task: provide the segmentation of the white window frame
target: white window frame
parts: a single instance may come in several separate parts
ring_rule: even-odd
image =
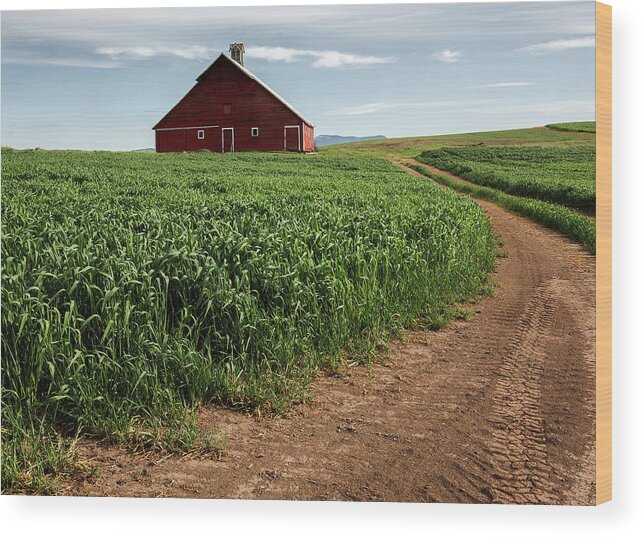
[[[297,130],[298,146],[298,151],[301,151],[301,130],[299,125],[287,125],[285,126],[284,127],[284,151],[288,150],[287,149],[286,145],[287,137],[286,138],[287,129],[292,129],[296,128]]]
[[[259,135],[259,128],[257,127],[252,127],[251,130],[251,137],[258,137]]]
[[[197,139],[200,140],[204,140],[205,138],[205,131],[202,129],[198,130],[197,131]]]

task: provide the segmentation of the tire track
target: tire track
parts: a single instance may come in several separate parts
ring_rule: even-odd
[[[518,329],[511,343],[509,355],[501,367],[493,399],[493,409],[488,419],[493,428],[493,439],[490,447],[495,462],[494,466],[508,478],[502,480],[498,487],[503,496],[507,496],[516,500],[521,497],[532,503],[553,503],[555,499],[548,484],[551,478],[551,468],[547,459],[546,440],[540,406],[542,396],[540,387],[546,357],[545,338],[552,325],[553,311],[546,299],[546,290],[543,285],[529,304],[518,324]]]

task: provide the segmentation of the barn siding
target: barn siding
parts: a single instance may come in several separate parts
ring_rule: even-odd
[[[303,139],[303,152],[310,152],[314,151],[314,128],[306,123],[303,123],[303,130],[304,134]]]
[[[178,130],[160,131],[156,130],[156,148],[157,152],[180,151],[185,151],[185,130]]]
[[[217,125],[218,129],[205,129],[206,140],[197,140],[197,129],[181,130],[157,130],[157,151],[193,151],[201,149],[221,152],[221,128],[234,128],[234,151],[284,151],[284,126],[299,125],[300,144],[289,144],[289,149],[296,151],[313,151],[315,130],[261,85],[249,77],[226,58],[221,57],[200,77],[198,82],[182,100],[156,125],[155,129],[170,129]],[[255,127],[259,128],[259,137],[252,137],[250,130]],[[224,105],[229,105],[229,114],[224,113]],[[287,134],[290,141],[291,132]]]

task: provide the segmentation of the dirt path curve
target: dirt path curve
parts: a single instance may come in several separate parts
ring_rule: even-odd
[[[355,368],[348,378],[319,377],[314,384],[315,402],[296,408],[288,418],[258,419],[225,409],[208,408],[201,411],[200,422],[203,427],[226,428],[229,449],[220,461],[173,458],[155,461],[127,454],[123,449],[83,445],[82,456],[98,465],[98,475],[93,481],[73,484],[68,494],[326,500],[554,503],[590,504],[594,502],[595,258],[559,234],[487,202],[479,201],[487,212],[509,255],[498,260],[495,295],[472,306],[475,315],[437,332],[412,331],[391,346],[390,357],[370,370]]]

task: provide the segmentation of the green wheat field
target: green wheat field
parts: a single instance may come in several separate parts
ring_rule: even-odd
[[[202,434],[196,426],[195,411],[204,402],[265,413],[283,413],[311,396],[310,382],[321,369],[340,374],[348,364],[368,363],[381,353],[389,339],[411,325],[438,329],[459,312],[458,305],[490,292],[489,276],[494,270],[499,245],[483,209],[467,197],[399,169],[386,159],[412,155],[445,171],[455,171],[471,181],[471,193],[518,206],[546,204],[529,216],[548,225],[538,211],[548,212],[558,229],[592,249],[593,219],[577,209],[591,212],[595,198],[593,134],[586,132],[542,128],[332,146],[315,155],[273,154],[168,154],[25,150],[2,149],[2,487],[5,492],[55,492],[57,479],[77,470],[73,442],[83,437],[127,444],[137,450],[153,449],[184,453],[222,449],[226,439]],[[570,232],[572,220],[582,228],[582,236]]]

